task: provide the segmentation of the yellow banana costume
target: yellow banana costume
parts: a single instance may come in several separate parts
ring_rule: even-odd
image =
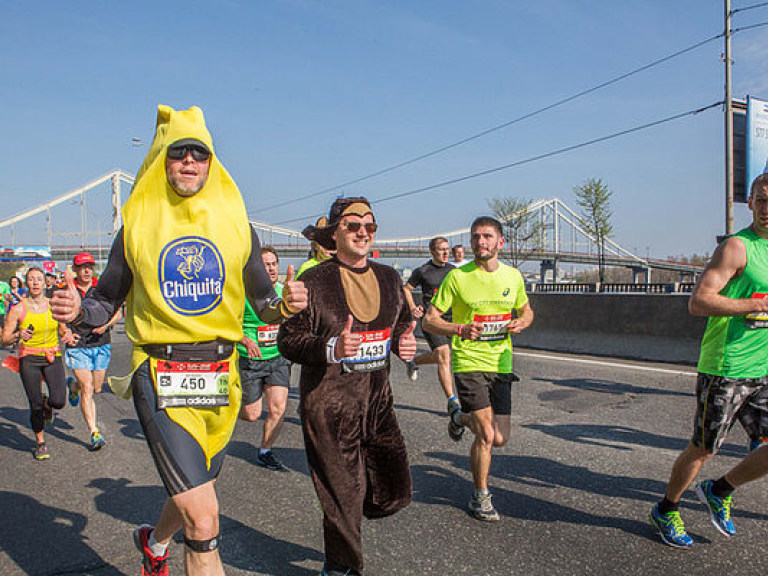
[[[242,273],[251,251],[250,228],[243,200],[235,183],[217,158],[200,107],[179,112],[161,104],[158,108],[156,133],[148,154],[140,169],[130,196],[123,208],[125,258],[133,274],[133,283],[126,299],[126,331],[134,346],[131,363],[132,374],[148,357],[142,346],[149,344],[188,343],[220,339],[234,342],[241,339],[245,293]],[[229,358],[229,405],[217,407],[178,407],[166,408],[169,417],[189,432],[203,448],[209,468],[211,458],[226,446],[231,436],[240,406],[241,391],[237,367],[237,352]],[[188,138],[200,139],[211,151],[208,179],[201,190],[192,196],[182,197],[173,190],[166,177],[166,155],[169,144]],[[129,376],[109,379],[115,393],[127,399],[131,394]],[[156,383],[157,360],[150,358],[152,376]]]

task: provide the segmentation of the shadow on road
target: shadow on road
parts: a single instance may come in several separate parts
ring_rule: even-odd
[[[0,445],[22,452],[31,452],[36,444],[29,420],[29,410],[6,406],[0,409],[0,418],[7,420],[11,424],[0,422]],[[45,432],[47,436],[85,447],[89,446],[83,440],[64,432],[64,430],[71,430],[75,428],[58,415],[53,426],[46,427]]]
[[[96,571],[103,576],[119,575],[123,574],[98,555],[86,542],[86,538],[82,533],[88,522],[87,518],[83,515],[60,509],[43,505],[34,499],[19,493],[0,491],[0,508],[3,514],[3,521],[0,525],[0,549],[7,554],[23,573],[39,575],[68,574],[84,574]],[[29,545],[36,542],[40,545]]]
[[[287,469],[304,474],[309,475],[308,467],[304,450],[300,449],[281,446],[275,446],[274,451]],[[245,442],[240,440],[234,440],[230,442],[227,453],[228,457],[238,458],[254,466],[258,466],[256,459],[261,432],[259,424],[258,436],[254,439],[254,443]]]
[[[223,543],[222,550],[222,558],[225,564],[244,570],[251,570],[270,575],[289,575],[304,576],[318,572],[295,565],[298,563],[310,561],[319,562],[323,561],[323,555],[316,550],[271,537],[226,516],[220,516],[220,523]],[[168,494],[162,486],[133,486],[127,478],[98,478],[91,481],[88,486],[102,491],[94,499],[96,508],[100,511],[132,526],[144,523],[154,523]],[[130,532],[126,532],[126,549],[133,549]],[[180,545],[171,553],[182,554]],[[181,543],[181,535],[177,534],[175,541]]]
[[[648,395],[668,396],[693,397],[694,392],[682,392],[656,387],[637,386],[632,384],[622,383],[611,381],[586,378],[572,379],[561,379],[561,380],[538,378],[533,378],[530,380],[541,382],[550,383],[555,386],[571,388],[581,391],[587,391],[614,394],[632,394],[637,395],[641,394]]]

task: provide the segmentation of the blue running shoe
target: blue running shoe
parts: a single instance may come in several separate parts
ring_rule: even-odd
[[[680,548],[688,548],[693,545],[693,541],[687,533],[680,515],[678,511],[670,512],[666,514],[661,514],[658,509],[658,504],[654,506],[649,514],[649,521],[658,531],[663,542],[670,546]]]
[[[699,499],[707,508],[711,522],[719,532],[728,537],[735,535],[735,529],[731,519],[731,512],[732,498],[730,495],[724,498],[717,497],[712,492],[713,480],[705,480],[697,485],[695,490]]]
[[[758,439],[751,441],[749,447],[749,451],[751,452],[757,449],[768,442],[767,440],[762,438],[758,438]]]
[[[91,435],[89,450],[93,452],[93,451],[97,451],[103,447],[106,443],[105,439],[97,428]]]
[[[76,407],[79,404],[80,394],[79,390],[76,390],[74,386],[76,383],[76,379],[71,376],[67,378],[66,383],[68,390],[68,399],[69,403],[72,407]]]

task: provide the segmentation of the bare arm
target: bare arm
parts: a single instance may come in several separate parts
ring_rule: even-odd
[[[432,304],[427,312],[422,324],[422,328],[426,331],[434,334],[448,336],[457,335],[461,338],[474,340],[479,336],[483,329],[482,323],[474,322],[467,324],[460,324],[447,321],[441,317],[445,313]]]
[[[518,334],[530,326],[534,318],[534,314],[529,302],[526,302],[521,308],[516,309],[517,317],[510,322],[507,327],[507,331],[511,333]]]
[[[413,292],[414,288],[410,283],[405,283],[403,288],[404,292],[404,296],[409,309],[413,317],[417,318],[421,318],[424,313],[423,307],[419,305],[417,306],[413,298]]]
[[[10,310],[6,319],[2,332],[2,344],[5,346],[9,346],[15,343],[19,340],[19,332],[17,332],[19,325],[19,320],[21,316],[22,310],[21,306],[16,306]]]
[[[735,299],[724,296],[719,293],[730,280],[741,274],[746,266],[746,248],[739,238],[731,238],[719,245],[712,258],[695,287],[689,302],[689,310],[692,315],[699,316],[743,316],[753,312],[768,311],[768,299]]]

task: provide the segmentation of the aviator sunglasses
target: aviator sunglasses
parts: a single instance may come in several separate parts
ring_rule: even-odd
[[[191,153],[193,159],[198,162],[202,162],[206,160],[210,157],[210,153],[206,150],[198,146],[187,145],[187,146],[167,148],[167,157],[171,159],[178,160],[184,159],[188,153]]]
[[[357,233],[363,226],[368,234],[374,234],[377,230],[378,227],[376,223],[365,223],[365,224],[358,222],[346,222],[341,224],[345,229],[353,233]]]

